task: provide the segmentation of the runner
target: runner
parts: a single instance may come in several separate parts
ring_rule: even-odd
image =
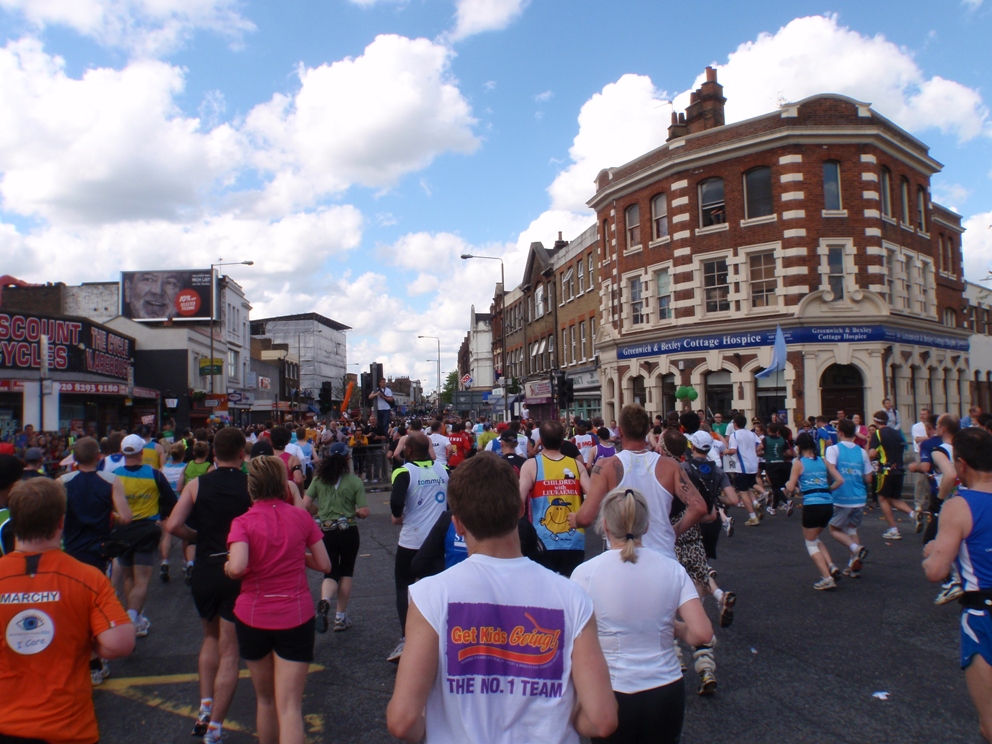
[[[598,641],[592,602],[578,586],[533,564],[521,555],[517,527],[520,505],[516,476],[510,464],[484,453],[467,461],[453,473],[450,493],[453,516],[458,532],[465,535],[470,557],[455,567],[410,586],[409,648],[403,654],[386,717],[390,734],[407,741],[494,742],[509,741],[578,744],[579,736],[607,737],[617,727],[617,705],[611,689],[609,672]],[[485,629],[522,627],[535,642],[526,646],[483,635]],[[494,685],[506,694],[482,694]]]
[[[331,570],[325,574],[321,587],[321,597],[317,609],[317,632],[326,634],[329,624],[329,613],[332,600],[337,604],[333,631],[340,632],[352,628],[352,623],[346,614],[352,588],[354,569],[360,545],[360,536],[356,520],[368,517],[369,511],[364,484],[361,479],[349,472],[348,447],[342,443],[334,443],[320,462],[317,473],[306,493],[303,507],[312,513],[316,512],[323,534],[323,542],[331,562]]]
[[[790,476],[790,465],[786,458],[793,457],[795,453],[781,433],[781,426],[777,423],[770,423],[763,443],[765,470],[768,477],[772,493],[772,504],[766,510],[770,515],[774,515],[780,504],[784,504],[787,516],[791,516],[794,508],[793,500],[787,500],[782,490]]]
[[[885,425],[889,414],[885,411],[878,411],[873,416],[877,429],[870,439],[867,452],[869,459],[878,461],[879,467],[876,477],[876,494],[881,510],[889,528],[882,536],[888,540],[898,540],[902,537],[892,513],[893,507],[911,516],[916,526],[920,525],[922,518],[922,512],[911,507],[902,499],[902,489],[904,476],[903,453],[904,437],[899,429]]]
[[[163,474],[170,485],[177,494],[182,492],[181,482],[186,466],[184,459],[185,455],[185,444],[181,441],[169,447],[169,459],[161,469]],[[160,581],[165,584],[170,580],[169,569],[169,560],[172,543],[172,535],[165,531],[160,544],[160,555],[161,559],[160,572]],[[187,545],[183,541],[182,550],[184,562],[184,574],[189,577],[189,563],[187,559]]]
[[[223,723],[235,692],[238,678],[238,651],[234,608],[241,586],[239,581],[228,578],[223,571],[227,557],[227,539],[234,519],[246,513],[251,506],[246,476],[242,471],[247,440],[239,429],[226,427],[215,435],[214,446],[217,468],[190,481],[186,486],[166,525],[167,532],[188,541],[195,541],[196,555],[191,578],[192,597],[203,626],[204,637],[198,660],[200,703],[197,722],[191,735],[203,736],[205,744],[215,744],[221,740]],[[196,525],[195,532],[186,522]]]
[[[431,432],[429,436],[436,458],[436,462],[443,467],[448,467],[449,458],[454,454],[455,449],[450,440],[442,431],[443,423],[439,420],[435,420],[431,422],[430,428]]]
[[[840,487],[833,490],[833,505],[832,516],[829,523],[831,537],[849,549],[850,557],[847,565],[841,574],[854,578],[859,577],[863,561],[868,551],[860,542],[857,530],[862,521],[867,498],[867,486],[871,481],[873,469],[869,460],[869,453],[855,443],[856,427],[852,420],[844,419],[838,423],[838,444],[828,447],[824,460],[835,468],[843,482]],[[824,547],[823,552],[830,559]],[[831,570],[831,577],[837,578]],[[897,434],[894,430],[889,429],[892,433]]]
[[[792,496],[798,493],[802,495],[802,524],[804,541],[809,554],[820,573],[821,579],[812,587],[819,591],[835,589],[840,572],[834,564],[826,546],[819,538],[822,530],[828,527],[834,515],[832,492],[841,487],[845,481],[838,471],[836,465],[819,456],[817,443],[811,435],[802,432],[795,440],[799,456],[792,463],[790,477],[785,487],[786,492]]]
[[[164,449],[161,445],[154,441],[151,429],[147,426],[142,425],[135,433],[141,436],[145,443],[142,455],[142,464],[146,464],[157,469],[162,469],[167,459],[166,453]]]
[[[531,521],[546,550],[537,559],[546,567],[566,577],[584,560],[585,550],[584,530],[575,528],[568,519],[580,509],[583,496],[589,492],[590,482],[588,474],[577,459],[563,455],[560,451],[564,438],[564,431],[558,421],[545,421],[540,428],[542,451],[537,457],[526,461],[520,469],[519,492]],[[512,434],[512,430],[503,435]]]
[[[725,456],[735,455],[741,471],[733,475],[739,498],[748,510],[748,519],[744,526],[758,526],[763,516],[752,496],[752,491],[758,489],[757,479],[760,442],[754,433],[746,429],[747,421],[745,415],[739,414],[732,421],[734,429],[727,437],[727,449],[723,452]]]
[[[585,462],[587,470],[591,471],[596,461],[602,458],[611,457],[616,454],[616,446],[609,428],[601,427],[597,430],[598,442],[595,448],[591,448]]]
[[[449,467],[453,469],[463,462],[466,458],[470,456],[474,446],[472,436],[464,430],[464,424],[460,422],[455,422],[452,426],[452,432],[449,439],[454,449],[449,459],[448,463]]]
[[[959,480],[954,464],[953,438],[960,430],[959,418],[950,414],[939,416],[937,430],[941,440],[930,452],[934,470],[935,492],[931,507],[933,518],[924,535],[924,545],[936,537],[939,523],[939,515],[946,500],[952,496]],[[935,600],[935,604],[942,605],[959,598],[964,591],[961,578],[956,565],[952,564],[947,582],[942,585],[941,590]]]
[[[954,463],[962,486],[955,497],[949,499],[941,511],[939,530],[936,539],[925,546],[923,566],[927,578],[933,582],[946,580],[953,561],[964,583],[961,620],[961,666],[964,670],[970,695],[979,715],[981,736],[992,743],[992,434],[978,427],[959,430],[953,439]]]

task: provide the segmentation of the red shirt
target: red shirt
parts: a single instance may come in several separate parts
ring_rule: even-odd
[[[466,432],[462,431],[449,435],[449,440],[455,447],[455,453],[448,458],[448,467],[455,467],[463,461],[471,450],[472,446],[472,438]]]

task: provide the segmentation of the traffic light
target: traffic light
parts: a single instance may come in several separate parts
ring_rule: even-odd
[[[369,393],[373,392],[373,390],[378,384],[378,380],[383,378],[383,365],[380,363],[370,363],[371,386]]]
[[[361,374],[361,402],[359,407],[363,408],[368,404],[368,400],[373,390],[372,379],[371,373],[363,372]]]
[[[332,410],[333,406],[332,396],[333,392],[332,383],[329,381],[323,381],[321,387],[318,398],[319,402],[319,409],[322,414],[327,414]]]
[[[561,389],[560,402],[562,406],[567,407],[571,405],[574,401],[574,380],[565,376]]]

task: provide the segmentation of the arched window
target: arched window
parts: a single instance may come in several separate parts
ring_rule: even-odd
[[[901,188],[901,220],[903,224],[910,225],[910,192],[909,183],[907,179],[903,177],[900,184]]]
[[[957,326],[957,316],[955,311],[951,308],[945,308],[943,315],[943,324],[948,327],[952,328]]]
[[[892,218],[891,185],[891,173],[888,168],[883,167],[881,170],[881,191],[880,195],[881,205],[881,212],[883,216]]]
[[[773,214],[773,205],[771,175],[771,168],[762,166],[754,168],[744,173],[745,205],[745,220]]]
[[[640,246],[641,242],[639,208],[639,204],[633,204],[625,209],[625,222],[627,238],[627,249],[631,249]]]
[[[726,219],[724,196],[724,184],[722,178],[710,178],[699,183],[700,223],[701,227],[725,223]]]
[[[652,239],[657,240],[669,235],[668,220],[667,195],[662,193],[655,196],[652,200]]]
[[[840,162],[831,160],[824,162],[823,166],[824,210],[838,211],[843,209],[841,195],[840,172]]]
[[[917,227],[922,232],[927,232],[926,204],[926,193],[924,187],[918,187],[917,192]]]

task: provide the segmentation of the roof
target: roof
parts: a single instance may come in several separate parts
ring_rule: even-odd
[[[346,325],[315,312],[301,314],[277,316],[266,318],[252,318],[250,323],[281,322],[304,321],[314,321],[334,330],[343,331],[352,330],[352,328]]]

